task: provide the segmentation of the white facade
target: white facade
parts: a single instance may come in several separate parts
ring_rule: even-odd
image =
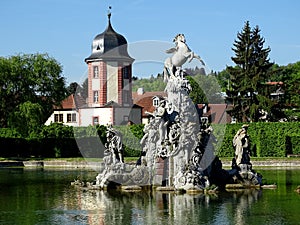
[[[73,126],[79,126],[79,122],[78,124],[79,118],[79,113],[75,110],[55,110],[45,123],[45,125],[49,125],[52,123],[58,122],[59,123],[63,123],[64,125]]]
[[[79,126],[100,125],[117,125],[126,124],[129,122],[136,124],[141,124],[141,108],[132,108],[128,107],[128,108],[123,107],[117,108],[119,107],[101,107],[95,108],[91,107],[89,108],[83,108],[76,110],[55,110],[45,123],[45,125],[49,125],[55,122],[62,123],[65,125],[77,127]]]
[[[113,108],[81,108],[83,109],[79,109],[79,116],[80,114],[79,122],[79,126],[99,125],[102,125],[113,124]]]

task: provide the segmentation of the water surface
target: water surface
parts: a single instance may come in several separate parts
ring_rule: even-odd
[[[300,195],[294,191],[300,183],[300,170],[281,169],[277,170],[263,170],[257,171],[263,174],[264,182],[271,184],[276,183],[279,187],[274,190],[251,190],[235,192],[223,192],[216,195],[207,195],[199,194],[195,195],[153,192],[123,193],[117,192],[89,191],[78,189],[70,186],[70,182],[77,178],[92,181],[98,173],[92,171],[70,170],[66,171],[62,170],[24,169],[2,169],[0,171],[0,224],[103,224],[107,225],[132,224],[182,224],[186,225],[199,224],[215,224],[219,225],[226,224],[268,224],[276,225],[289,224],[293,225],[300,224]]]

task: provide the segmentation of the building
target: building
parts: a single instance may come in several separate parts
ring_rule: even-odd
[[[45,124],[45,125],[49,125],[54,122],[64,123],[65,124],[71,126],[79,126],[80,122],[80,117],[79,110],[80,108],[85,106],[86,104],[84,99],[79,95],[72,94],[62,101],[60,106],[56,106],[54,107],[54,111],[50,117],[48,119]]]
[[[134,59],[130,57],[127,51],[127,40],[122,36],[113,30],[110,19],[112,14],[108,13],[108,25],[105,31],[94,38],[92,45],[92,53],[88,58],[84,59],[88,66],[88,107],[98,107],[103,106],[112,101],[123,107],[130,107],[132,104],[132,91],[131,87],[132,77],[132,64]]]
[[[197,104],[198,108],[200,111],[201,118],[207,118],[208,121],[213,124],[223,124],[232,123],[232,119],[228,113],[227,112],[228,108],[230,108],[230,105],[226,104]]]
[[[92,43],[92,52],[90,56],[85,59],[88,69],[88,97],[86,103],[78,105],[74,104],[70,107],[69,101],[75,101],[77,96],[73,95],[64,100],[60,108],[55,108],[53,113],[46,123],[46,125],[52,122],[61,122],[65,124],[74,126],[105,125],[111,124],[118,125],[132,123],[137,124],[141,124],[141,107],[133,104],[132,95],[132,64],[134,59],[129,56],[127,49],[127,41],[125,37],[115,31],[111,24],[111,12],[108,15],[108,24],[105,31],[95,36]],[[71,114],[72,124],[68,118],[68,114]]]
[[[139,88],[137,92],[132,93],[133,100],[134,104],[140,106],[142,109],[142,114],[141,112],[142,118],[142,123],[144,124],[148,124],[150,117],[146,112],[154,112],[156,107],[158,106],[159,102],[160,99],[165,98],[167,97],[167,93],[162,91],[152,92],[145,92],[143,88]]]

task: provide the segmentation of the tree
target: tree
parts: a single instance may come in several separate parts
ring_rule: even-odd
[[[238,33],[237,38],[234,43],[232,49],[236,55],[230,59],[237,65],[235,66],[228,66],[227,69],[230,75],[230,85],[226,92],[228,97],[227,99],[233,103],[233,108],[229,112],[230,115],[236,118],[239,122],[252,121],[258,121],[260,114],[260,110],[263,109],[268,112],[270,112],[272,105],[264,86],[270,75],[270,69],[273,64],[269,62],[268,55],[270,51],[270,48],[264,48],[265,39],[261,37],[259,27],[257,26],[253,29],[250,28],[249,21],[247,21],[242,31]]]
[[[226,91],[229,87],[229,85],[230,75],[226,69],[225,69],[221,71],[216,74],[216,79],[217,79],[220,86],[221,86],[221,90],[224,92],[226,92]]]
[[[220,104],[224,103],[224,100],[221,95],[222,90],[214,74],[204,75],[197,74],[199,75],[193,76],[193,77],[198,84],[201,90],[200,95],[201,93],[202,92],[205,96],[206,101],[211,104]],[[202,102],[197,102],[200,103],[204,103]]]
[[[8,118],[13,118],[14,113],[18,113],[22,104],[26,102],[37,103],[42,107],[41,123],[44,123],[51,114],[53,110],[53,105],[59,105],[62,100],[66,97],[67,92],[65,84],[65,79],[61,75],[62,71],[62,67],[55,59],[50,57],[46,54],[19,54],[19,55],[8,57],[9,58],[0,57],[0,111],[0,127],[8,127]]]
[[[77,82],[74,82],[70,83],[70,84],[67,88],[69,96],[71,94],[76,94],[76,92],[81,91],[81,87],[80,86]]]
[[[42,115],[43,109],[41,105],[37,103],[33,103],[29,101],[28,101],[18,105],[14,112],[10,114],[10,117],[8,122],[9,126],[14,128],[24,137],[28,137],[29,135],[33,133],[37,133],[37,130],[40,129],[42,122]]]
[[[194,77],[189,76],[185,77],[187,78],[190,84],[192,89],[190,93],[189,92],[189,96],[194,103],[195,104],[207,104],[208,102],[207,98],[200,86],[198,82],[194,79]]]
[[[88,78],[86,78],[82,84],[81,86],[80,93],[83,98],[84,99],[88,98]]]

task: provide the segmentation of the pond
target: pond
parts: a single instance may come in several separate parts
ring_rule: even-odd
[[[188,225],[199,224],[215,224],[219,225],[236,224],[270,224],[274,225],[291,224],[300,224],[299,210],[300,206],[300,195],[294,191],[300,183],[300,169],[262,169],[257,171],[264,175],[264,182],[270,184],[277,184],[279,188],[272,190],[253,190],[234,192],[224,192],[214,195],[194,194],[196,195],[153,192],[141,192],[135,193],[121,192],[86,191],[70,186],[70,182],[78,177],[84,180],[93,180],[97,172],[84,170],[61,170],[10,168],[1,168],[0,173],[0,224],[95,224],[111,225],[128,224],[136,225],[141,224],[184,224]]]

